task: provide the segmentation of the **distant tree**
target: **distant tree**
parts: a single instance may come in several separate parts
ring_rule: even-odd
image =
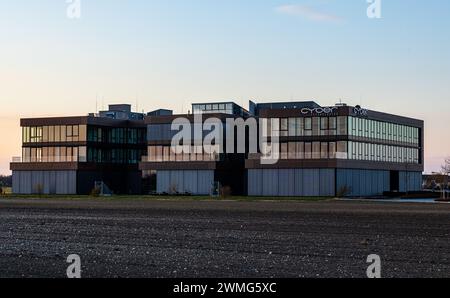
[[[7,176],[3,175],[0,175],[0,187],[11,187],[12,185],[12,177],[11,175]]]
[[[443,174],[448,176],[450,173],[450,157],[447,157],[444,162],[444,163],[441,168],[442,168],[442,172]]]
[[[441,168],[441,171],[444,178],[444,180],[441,187],[443,194],[443,198],[446,199],[447,199],[447,195],[446,191],[448,188],[449,184],[450,166],[450,157],[447,157],[444,162],[444,163]]]

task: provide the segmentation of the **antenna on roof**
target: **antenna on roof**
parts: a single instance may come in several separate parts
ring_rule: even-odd
[[[342,100],[343,99],[339,98],[339,103],[336,103],[336,106],[347,106],[347,104],[342,102]]]
[[[136,112],[139,112],[139,103],[138,94],[136,91]]]

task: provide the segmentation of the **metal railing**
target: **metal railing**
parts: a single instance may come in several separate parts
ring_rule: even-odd
[[[206,162],[217,161],[221,161],[221,155],[219,154],[213,154],[211,155],[203,155],[200,159],[197,155],[194,159],[190,154],[189,157],[189,161],[188,159],[184,160],[178,160],[168,159],[161,156],[162,157],[156,157],[142,156],[141,162],[146,162],[156,163],[173,162],[180,162],[178,163],[187,162]]]
[[[12,158],[12,163],[53,163],[74,162],[87,162],[87,157],[83,156],[67,156],[64,158],[58,157],[54,157],[50,159],[48,158],[24,158],[17,156],[13,157]]]

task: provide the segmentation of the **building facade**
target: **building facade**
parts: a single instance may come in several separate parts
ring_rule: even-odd
[[[115,193],[130,193],[137,194],[141,192],[141,174],[138,168],[138,163],[145,151],[145,136],[146,130],[142,114],[132,113],[130,105],[111,105],[109,110],[87,116],[79,117],[21,119],[22,133],[22,156],[14,159],[10,166],[13,174],[13,193],[20,194],[88,194],[95,188],[95,182],[102,182]]]
[[[211,104],[193,104],[194,114],[162,116],[148,116],[145,121],[147,125],[147,155],[143,159],[140,165],[146,186],[145,193],[152,193],[181,194],[185,193],[197,195],[208,195],[220,191],[219,186],[229,187],[235,195],[246,195],[245,153],[227,153],[221,150],[219,143],[226,145],[227,119],[234,119],[244,116],[248,116],[248,111],[231,102]],[[177,118],[187,120],[190,125],[191,143],[172,146],[172,139],[179,132],[172,129],[172,123]],[[221,142],[214,142],[210,145],[204,145],[203,141],[208,134],[203,128],[205,122],[213,118],[221,124]],[[195,117],[202,115],[199,122],[195,123]],[[199,133],[195,135],[197,128]]]
[[[297,102],[249,103],[249,111],[232,102],[198,103],[192,105],[193,114],[173,115],[173,111],[162,109],[146,114],[132,113],[129,105],[112,105],[109,110],[83,117],[21,119],[23,142],[22,157],[15,159],[11,165],[14,193],[89,194],[97,181],[103,181],[114,193],[173,194],[209,195],[224,190],[233,195],[266,196],[377,196],[387,192],[407,192],[420,190],[422,185],[422,174],[424,167],[424,123],[420,120],[340,104],[332,107],[323,107],[312,101]],[[277,137],[279,154],[275,163],[262,163],[261,139],[273,140]],[[190,143],[173,144],[173,139],[180,131],[173,126],[177,118],[190,125]],[[240,120],[256,123],[257,134],[251,134],[251,127],[244,127],[244,151],[237,148],[239,132],[235,124]],[[202,143],[211,132],[213,125],[209,124],[209,130],[203,128],[213,119],[220,124],[220,133],[210,145]],[[249,145],[258,138],[256,151]],[[234,151],[228,151],[231,141]]]
[[[423,158],[423,139],[424,122],[419,120],[344,105],[329,107],[323,107],[311,102],[305,104],[301,103],[288,103],[283,106],[273,106],[269,104],[257,105],[257,117],[264,118],[271,124],[276,123],[280,140],[280,161],[273,165],[261,165],[258,155],[250,155],[246,162],[248,178],[248,194],[254,196],[334,196],[338,195],[355,196],[372,196],[381,195],[385,192],[400,192],[417,191],[421,189],[421,176],[424,169]]]

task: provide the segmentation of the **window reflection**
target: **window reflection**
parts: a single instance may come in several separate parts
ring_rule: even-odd
[[[169,161],[174,162],[204,161],[220,161],[219,145],[214,145],[208,146],[178,146],[174,147],[170,146],[148,146],[148,156],[146,157],[146,161],[151,162],[165,162]]]

